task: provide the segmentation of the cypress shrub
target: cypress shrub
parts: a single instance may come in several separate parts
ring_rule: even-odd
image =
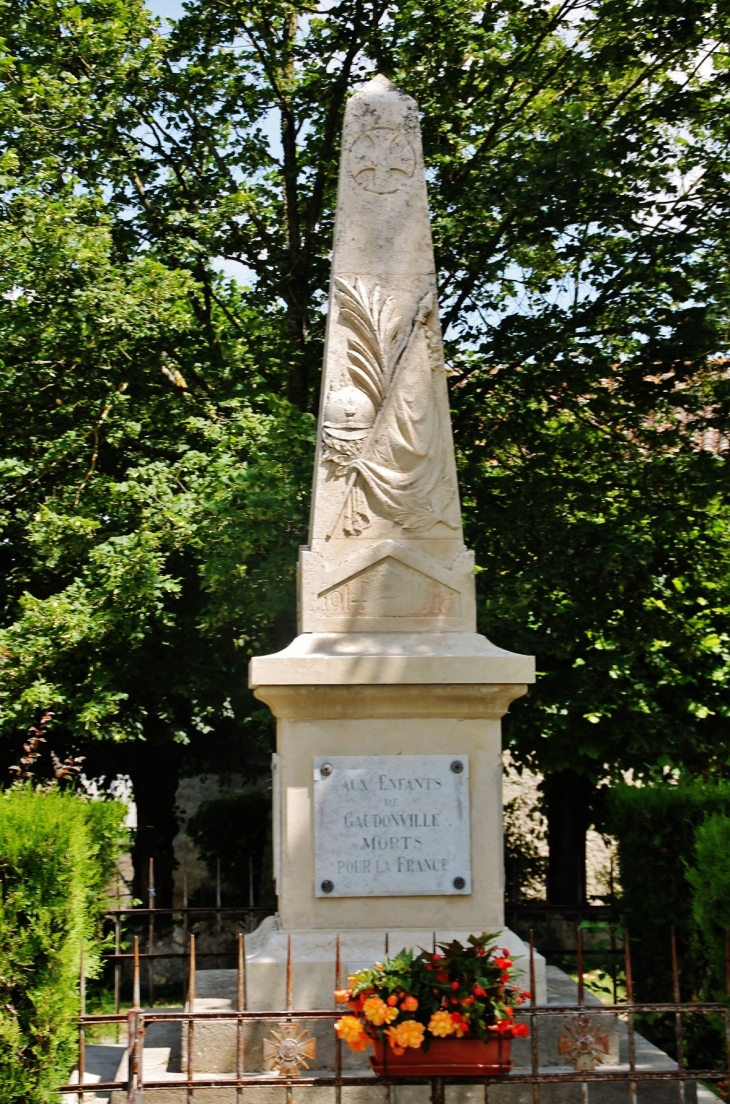
[[[104,890],[114,874],[116,859],[126,834],[123,829],[125,806],[115,802],[94,802],[54,789],[43,792],[16,786],[0,796],[0,1099],[24,1104],[44,1104],[58,1099],[52,1090],[67,1077],[75,1062],[81,950],[84,946],[87,976],[98,971],[100,922],[107,903]]]

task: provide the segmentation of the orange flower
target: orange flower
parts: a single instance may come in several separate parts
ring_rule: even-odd
[[[349,1047],[355,1051],[366,1051],[369,1041],[362,1024],[356,1017],[349,1015],[345,1015],[340,1020],[335,1023],[334,1028],[339,1038],[346,1042]]]
[[[400,1006],[403,1011],[410,1012],[417,1010],[419,1001],[414,996],[409,995],[405,997]]]
[[[388,1029],[388,1033],[392,1047],[404,1047],[418,1048],[422,1046],[424,1037],[425,1030],[424,1025],[417,1021],[413,1020],[406,1020],[396,1026]]]
[[[428,1026],[428,1030],[434,1035],[440,1037],[445,1037],[454,1033],[455,1027],[450,1014],[447,1011],[441,1010],[432,1014]]]
[[[337,1003],[348,1003],[350,999],[351,995],[351,991],[347,989],[342,989],[340,990],[335,990],[334,995]]]
[[[398,1008],[390,1007],[379,997],[375,996],[371,996],[364,1002],[363,1009],[363,1013],[368,1020],[376,1026],[381,1026],[386,1023],[390,1023],[399,1015]]]

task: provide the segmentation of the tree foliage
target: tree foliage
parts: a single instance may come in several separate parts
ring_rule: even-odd
[[[563,1],[344,0],[317,7],[271,0],[188,0],[182,19],[163,25],[137,0],[7,0],[2,7],[0,115],[4,140],[0,218],[0,400],[4,427],[2,545],[4,663],[0,679],[6,732],[26,724],[33,708],[53,704],[69,734],[191,741],[210,732],[251,733],[252,704],[244,689],[246,658],[293,635],[295,547],[304,539],[342,113],[352,86],[380,69],[420,101],[467,531],[478,556],[481,624],[502,645],[537,654],[541,680],[515,711],[509,734],[519,756],[549,770],[571,765],[597,779],[608,767],[725,769],[727,758],[728,607],[726,474],[728,286],[728,3],[697,0]]]

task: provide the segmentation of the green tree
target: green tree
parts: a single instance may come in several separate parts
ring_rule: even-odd
[[[136,0],[23,0],[0,8],[4,44],[0,113],[6,143],[0,215],[3,460],[4,726],[14,733],[34,708],[54,704],[68,739],[113,740],[107,762],[134,764],[140,793],[191,757],[236,741],[250,752],[267,737],[244,687],[247,656],[293,635],[295,547],[303,538],[322,345],[339,133],[346,96],[358,81],[380,69],[421,102],[467,532],[478,555],[482,626],[503,645],[538,654],[541,680],[512,718],[508,735],[520,759],[548,772],[590,814],[593,788],[608,770],[725,769],[727,652],[726,447],[728,4],[696,0],[425,2],[347,0],[313,11],[303,3],[188,0],[183,18],[164,27]],[[565,870],[551,869],[553,896],[580,892],[580,846]],[[554,842],[564,831],[556,799],[549,806]]]

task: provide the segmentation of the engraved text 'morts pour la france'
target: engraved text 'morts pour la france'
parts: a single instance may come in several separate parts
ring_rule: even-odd
[[[471,893],[471,867],[469,814],[469,756],[444,755],[344,756],[317,757],[314,766],[315,826],[315,894],[322,897],[456,895]]]

